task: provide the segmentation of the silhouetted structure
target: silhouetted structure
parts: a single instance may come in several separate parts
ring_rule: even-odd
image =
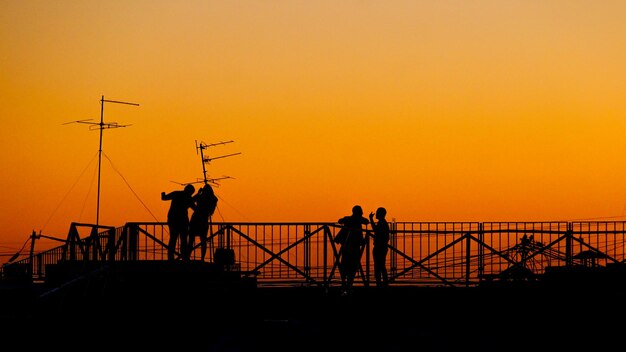
[[[23,343],[40,342],[45,349],[61,341],[71,347],[93,348],[93,343],[112,349],[122,344],[161,347],[167,342],[185,349],[199,343],[209,351],[350,350],[419,351],[525,351],[608,350],[621,343],[621,327],[614,318],[623,316],[626,274],[626,222],[612,222],[532,223],[389,223],[391,234],[388,267],[391,284],[386,290],[370,288],[370,251],[363,252],[361,280],[355,280],[352,295],[341,297],[341,282],[333,273],[337,250],[331,241],[338,223],[247,223],[213,222],[212,234],[225,249],[233,250],[238,262],[224,267],[218,252],[208,262],[167,260],[167,223],[129,223],[117,229],[73,222],[65,244],[0,267],[0,330],[5,346],[21,331],[28,337],[14,340]],[[200,316],[200,324],[167,324],[174,321],[192,321]],[[92,228],[92,234],[80,237],[82,227]],[[167,326],[167,334],[154,335]],[[163,302],[177,302],[174,309]],[[40,334],[50,331],[48,340]]]

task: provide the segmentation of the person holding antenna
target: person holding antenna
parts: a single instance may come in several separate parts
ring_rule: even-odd
[[[196,235],[199,238],[201,250],[201,260],[204,261],[206,255],[207,245],[207,237],[212,216],[216,208],[218,200],[211,185],[207,182],[193,197],[195,205],[189,224],[189,250],[193,251],[194,244]]]

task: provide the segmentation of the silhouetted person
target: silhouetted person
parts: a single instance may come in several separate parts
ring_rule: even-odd
[[[195,236],[199,237],[201,249],[201,260],[204,261],[206,255],[207,245],[207,237],[211,218],[216,208],[218,200],[211,185],[205,184],[193,198],[195,205],[189,224],[189,250],[192,251],[194,246]]]
[[[171,201],[167,219],[170,235],[168,246],[168,260],[175,260],[174,255],[176,251],[176,244],[179,239],[180,241],[180,249],[183,259],[187,259],[184,255],[189,252],[188,250],[188,242],[189,220],[188,209],[193,207],[193,201],[192,197],[196,187],[190,184],[185,186],[183,190],[179,190],[168,193],[162,192],[161,195],[161,199]]]
[[[360,205],[355,205],[352,209],[352,215],[342,217],[337,222],[349,230],[347,237],[341,248],[340,269],[343,287],[343,294],[348,294],[352,287],[355,277],[360,265],[361,253],[361,247],[364,241],[362,225],[369,225],[369,220],[363,216],[363,211]]]
[[[388,251],[388,246],[390,235],[389,225],[386,219],[386,215],[387,211],[384,207],[380,207],[376,210],[376,214],[370,212],[369,217],[371,226],[374,232],[374,236],[372,254],[373,255],[375,279],[377,287],[383,287],[388,285],[388,275],[386,265],[386,258]],[[374,214],[378,221],[374,222]]]

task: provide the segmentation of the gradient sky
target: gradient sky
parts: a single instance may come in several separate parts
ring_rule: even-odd
[[[269,222],[335,221],[359,203],[366,213],[384,205],[391,221],[542,221],[592,219],[623,219],[626,208],[626,1],[364,1],[180,1],[4,0],[0,2],[0,186],[0,252],[17,250],[33,231],[65,239],[71,221],[95,223],[99,132],[84,124],[66,122],[88,119],[99,123],[101,98],[141,104],[137,106],[104,103],[104,120],[130,126],[103,131],[101,179],[100,224],[118,226],[130,221],[165,221],[169,202],[160,201],[160,192],[183,188],[178,184],[202,179],[202,162],[195,143],[235,142],[206,149],[205,156],[242,153],[205,164],[209,177],[230,176],[215,189],[220,201],[214,220]]]

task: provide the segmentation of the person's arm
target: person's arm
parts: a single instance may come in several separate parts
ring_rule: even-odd
[[[171,194],[173,193],[166,194],[165,192],[161,192],[161,200],[170,200],[172,199]]]
[[[194,211],[196,211],[197,207],[197,203],[198,201],[202,201],[202,187],[196,194],[192,195],[189,203],[189,207]]]

